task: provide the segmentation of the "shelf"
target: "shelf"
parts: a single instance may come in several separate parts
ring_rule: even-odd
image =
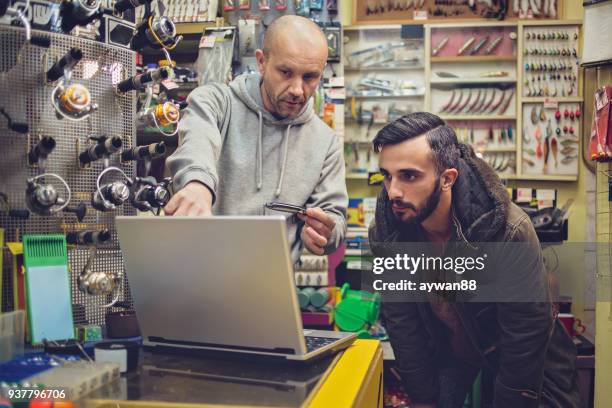
[[[516,147],[514,146],[510,146],[512,147],[497,147],[485,148],[482,150],[475,148],[474,149],[475,151],[485,153],[515,153],[516,151]]]
[[[352,25],[343,27],[344,31],[353,31],[384,30],[401,30],[402,25],[398,24],[383,24],[385,25],[377,24],[370,25]]]
[[[514,56],[508,56],[486,55],[476,55],[472,56],[469,55],[465,56],[452,56],[444,57],[432,56],[430,59],[431,63],[446,63],[450,62],[455,63],[461,63],[484,62],[515,62],[517,58]]]
[[[416,94],[412,95],[379,95],[375,96],[369,95],[347,95],[346,98],[367,99],[391,99],[412,98],[421,98],[425,96],[425,94]]]
[[[441,23],[427,24],[428,27],[437,29],[440,28],[444,29],[449,28],[464,28],[468,27],[481,28],[490,28],[505,27],[509,26],[516,27],[517,23],[514,21],[486,21],[474,20],[474,21],[455,23],[451,23],[443,22]]]
[[[503,175],[499,177],[507,180],[530,181],[578,181],[578,175],[516,175],[509,175],[505,176]]]
[[[580,20],[524,20],[519,23],[524,26],[547,26],[568,25],[582,25],[584,21]]]
[[[440,84],[480,84],[503,83],[516,83],[516,79],[508,77],[500,77],[484,78],[480,77],[470,78],[443,78],[433,77],[430,81],[431,85]]]
[[[368,72],[389,71],[394,71],[411,70],[409,71],[418,70],[424,70],[424,65],[413,65],[415,66],[397,67],[361,67],[363,68],[345,66],[344,68],[345,72]]]
[[[370,141],[349,141],[345,140],[344,143],[350,145],[350,144],[365,145],[371,146],[372,144],[372,142]]]
[[[176,34],[202,34],[205,28],[216,27],[216,22],[186,22],[184,23],[175,23],[176,29]]]
[[[368,173],[346,173],[346,174],[345,178],[348,179],[363,180],[367,180],[369,177]]]
[[[366,233],[368,232],[368,228],[366,227],[347,227],[347,232],[360,233]]]
[[[562,103],[571,102],[583,102],[583,97],[522,97],[522,103],[543,103],[547,101]]]
[[[361,126],[368,126],[369,124],[369,120],[362,120],[360,124],[357,119],[351,118],[345,118],[345,124],[353,124]],[[371,124],[374,126],[383,126],[392,121],[388,120],[384,122],[379,122],[375,121]]]
[[[515,120],[517,116],[505,115],[467,115],[463,116],[457,115],[444,116],[440,115],[443,120],[453,120],[460,121],[464,120],[468,121],[473,120]]]

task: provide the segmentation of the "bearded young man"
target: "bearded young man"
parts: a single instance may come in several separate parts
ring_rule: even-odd
[[[398,369],[406,391],[412,400],[411,408],[460,408],[478,373],[484,369],[495,377],[492,403],[495,408],[581,407],[576,379],[574,343],[553,314],[548,294],[548,282],[536,233],[527,214],[510,201],[508,194],[493,169],[475,155],[469,146],[459,143],[453,130],[434,114],[419,112],[407,115],[385,126],[373,141],[374,149],[380,153],[379,160],[380,171],[384,177],[384,186],[378,198],[375,220],[369,230],[370,245],[375,256],[386,255],[394,251],[394,244],[409,243],[429,243],[443,247],[459,242],[474,246],[478,243],[515,243],[522,245],[532,263],[518,272],[510,267],[504,274],[520,274],[524,288],[540,288],[544,295],[540,301],[495,301],[487,302],[435,301],[432,297],[422,301],[383,302],[383,310]]]
[[[262,215],[264,203],[273,201],[307,206],[306,214],[300,214],[298,222],[292,216],[287,219],[292,259],[297,262],[303,245],[316,254],[327,254],[336,249],[345,236],[348,198],[346,189],[343,148],[338,137],[314,112],[312,97],[323,75],[328,53],[327,40],[319,27],[308,19],[296,16],[282,16],[275,20],[266,31],[263,48],[256,51],[259,74],[239,76],[227,86],[223,84],[207,84],[196,89],[188,97],[189,105],[179,125],[180,146],[167,161],[178,191],[164,209],[166,214],[187,216],[230,215]]]

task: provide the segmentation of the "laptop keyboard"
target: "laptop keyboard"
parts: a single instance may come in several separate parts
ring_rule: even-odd
[[[338,340],[337,338],[316,337],[314,336],[305,336],[306,347],[308,352],[311,352],[330,344]]]

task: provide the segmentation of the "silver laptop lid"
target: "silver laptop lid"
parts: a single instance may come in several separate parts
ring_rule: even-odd
[[[283,216],[266,217],[226,216],[204,217],[130,217],[120,216],[115,219],[130,288],[145,344],[156,344],[245,349],[257,352],[270,352],[284,354],[302,354],[306,353],[286,234],[286,222]]]

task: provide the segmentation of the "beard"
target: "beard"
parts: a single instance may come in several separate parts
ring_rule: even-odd
[[[307,100],[304,98],[293,98],[288,94],[275,95],[271,89],[264,85],[263,88],[267,95],[268,99],[273,107],[274,111],[270,113],[277,119],[296,118],[305,106]],[[299,105],[295,106],[285,105],[285,103],[296,103]]]
[[[419,209],[412,203],[399,200],[392,200],[392,204],[399,207],[412,209],[416,214],[408,219],[403,219],[401,214],[396,214],[394,210],[393,213],[398,222],[406,224],[419,224],[426,220],[436,209],[440,201],[441,191],[439,187],[440,181],[440,177],[437,177],[434,183],[434,187],[432,193],[427,198],[423,207]]]

